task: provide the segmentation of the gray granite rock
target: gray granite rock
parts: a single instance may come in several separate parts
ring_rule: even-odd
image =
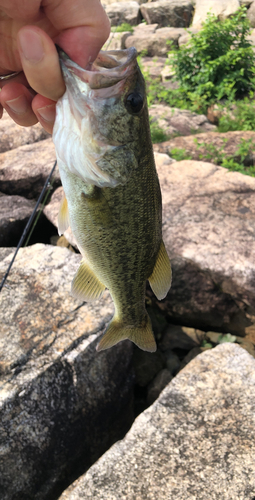
[[[201,28],[202,23],[206,20],[208,12],[210,12],[218,17],[219,20],[224,20],[232,15],[239,9],[240,5],[238,0],[210,0],[210,2],[207,0],[196,0],[195,7],[195,11],[193,19],[192,26],[197,28]]]
[[[147,386],[150,381],[157,375],[164,366],[165,362],[164,358],[162,354],[159,350],[154,353],[145,352],[135,347],[133,361],[134,365],[135,375],[136,384],[141,387]]]
[[[113,312],[113,306],[109,294],[105,292],[104,298],[92,304],[81,303],[70,296],[70,283],[80,261],[80,256],[62,248],[38,244],[30,247],[20,249],[8,279],[0,295],[0,493],[1,500],[48,500],[57,497],[66,485],[91,465],[114,442],[125,434],[133,420],[132,402],[134,377],[131,362],[133,348],[128,340],[113,348],[98,354],[95,349],[100,336]],[[6,249],[0,249],[0,282],[12,255],[6,256]]]
[[[165,331],[161,341],[160,342],[160,348],[163,352],[169,349],[176,349],[176,348],[185,350],[189,350],[195,347],[199,346],[204,336],[204,332],[191,328],[179,325],[170,325]]]
[[[140,7],[142,15],[148,24],[158,23],[160,27],[170,26],[171,27],[181,27],[186,28],[190,25],[192,18],[194,8],[190,0],[157,0],[159,1],[154,1],[143,4]]]
[[[134,1],[128,1],[124,2],[117,2],[107,5],[105,9],[108,16],[111,22],[111,26],[117,26],[123,23],[127,23],[131,25],[138,25],[141,20],[140,10],[138,2]]]
[[[249,20],[252,27],[255,28],[255,2],[253,1],[250,6],[247,12],[247,17]]]
[[[149,108],[150,117],[154,120],[156,120],[160,128],[162,128],[169,136],[179,134],[182,136],[193,134],[195,132],[211,132],[216,131],[216,126],[211,124],[205,115],[198,114],[194,112],[187,110],[183,110],[176,108],[172,108],[168,106],[161,104],[154,104]]]
[[[55,159],[55,149],[51,138],[39,142],[18,147],[12,150],[0,154],[0,191],[6,194],[23,196],[30,199],[38,197],[49,174],[53,166]],[[57,168],[54,173],[55,183],[55,187],[60,185],[60,178]]]
[[[77,500],[83,498],[97,500],[107,499],[112,500],[155,500],[175,499],[218,500],[252,500],[255,494],[255,360],[244,349],[232,344],[224,344],[198,356],[173,379],[154,404],[137,418],[131,429],[123,440],[117,443],[95,464],[60,496],[60,500]]]
[[[158,29],[153,33],[148,33],[147,29],[136,31],[133,34],[126,38],[125,43],[125,47],[128,48],[134,46],[139,54],[142,53],[150,57],[158,56],[159,57],[166,56],[172,47],[178,47],[178,40],[185,30],[182,28],[164,27]]]
[[[19,240],[26,224],[34,208],[35,204],[32,200],[28,200],[22,197],[18,196],[10,196],[0,193],[0,247],[15,246]]]
[[[147,401],[148,405],[151,405],[159,396],[162,391],[168,384],[172,379],[173,377],[168,369],[164,368],[165,369],[162,369],[150,383],[148,387],[147,394]]]
[[[22,127],[18,125],[10,118],[8,114],[4,111],[2,118],[0,120],[0,153],[13,149],[23,145],[30,144],[41,141],[45,139],[51,136],[44,130],[40,124],[35,125],[30,127]]]
[[[255,250],[254,228],[255,212],[255,179],[205,162],[187,161],[172,163],[166,168],[158,166],[158,170],[162,193],[163,205],[163,237],[173,265],[173,277],[172,286],[165,301],[157,304],[176,320],[202,330],[215,329],[221,332],[228,332],[241,336],[247,335],[248,340],[255,341],[255,264],[254,260]]]

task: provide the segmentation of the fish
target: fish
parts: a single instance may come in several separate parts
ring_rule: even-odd
[[[157,347],[150,318],[145,307],[146,282],[149,281],[152,290],[159,300],[165,297],[171,285],[171,264],[162,239],[162,206],[160,186],[156,170],[150,132],[145,83],[137,61],[137,50],[132,47],[125,50],[100,51],[95,61],[83,68],[70,59],[66,53],[59,49],[59,57],[66,88],[65,94],[57,102],[53,138],[64,194],[60,207],[58,219],[59,234],[63,234],[70,225],[83,259],[72,281],[71,292],[74,297],[85,302],[99,298],[107,287],[114,302],[115,313],[97,347],[97,352],[109,348],[125,339],[129,339],[140,348],[153,353]]]

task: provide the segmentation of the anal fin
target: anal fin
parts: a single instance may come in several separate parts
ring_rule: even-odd
[[[149,282],[152,289],[158,300],[161,300],[166,297],[167,293],[171,286],[172,274],[170,261],[166,251],[165,246],[162,240],[161,243],[157,258],[152,274],[149,278]]]
[[[72,283],[71,292],[74,297],[80,300],[87,301],[92,301],[99,298],[105,289],[105,285],[99,281],[95,274],[84,260],[82,260],[80,265],[73,279]]]
[[[65,194],[60,203],[60,206],[58,216],[58,232],[60,236],[68,229],[69,225],[69,220],[68,205],[66,197],[65,198]]]
[[[134,343],[141,349],[145,351],[151,352],[155,352],[157,348],[154,336],[152,330],[151,322],[149,317],[147,313],[144,319],[144,324],[140,326],[127,326],[123,324],[120,320],[113,318],[100,342],[97,346],[97,351],[105,350],[113,346],[119,342],[126,339],[130,340]]]

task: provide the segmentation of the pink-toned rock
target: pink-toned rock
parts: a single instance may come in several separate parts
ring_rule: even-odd
[[[42,127],[39,123],[30,127],[22,127],[18,125],[10,118],[8,114],[4,111],[2,118],[0,120],[0,153],[13,149],[26,144],[30,144],[41,141],[45,139],[51,137]]]
[[[12,150],[0,154],[0,191],[6,194],[23,196],[27,198],[37,198],[41,191],[48,176],[52,169],[56,158],[55,153],[55,149],[51,138],[42,141],[18,147]],[[60,179],[57,167],[54,174],[55,183],[55,187],[60,185]]]
[[[239,9],[240,5],[238,0],[210,0],[210,2],[207,0],[196,0],[195,9],[195,13],[193,18],[192,27],[201,28],[202,23],[206,20],[208,13],[209,12],[215,15],[220,20],[224,20],[232,15]]]
[[[142,15],[148,24],[158,23],[160,27],[170,26],[171,27],[181,27],[186,28],[190,25],[194,8],[190,0],[159,0],[157,1],[149,2],[141,5],[140,9],[142,14]]]
[[[139,54],[144,53],[145,55],[150,57],[159,56],[159,57],[166,56],[170,50],[171,46],[178,46],[178,40],[180,36],[184,33],[184,28],[179,28],[166,27],[157,29],[153,34],[147,34],[147,30],[141,30],[137,31],[132,35],[126,38],[125,44],[126,48],[134,46]]]

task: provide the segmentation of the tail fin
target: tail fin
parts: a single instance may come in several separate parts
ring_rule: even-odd
[[[155,352],[157,348],[156,344],[152,330],[151,322],[147,313],[144,319],[145,326],[136,327],[126,326],[120,321],[114,318],[111,322],[101,340],[97,346],[97,351],[104,350],[111,347],[124,339],[128,339],[135,343],[138,347],[145,351]]]

